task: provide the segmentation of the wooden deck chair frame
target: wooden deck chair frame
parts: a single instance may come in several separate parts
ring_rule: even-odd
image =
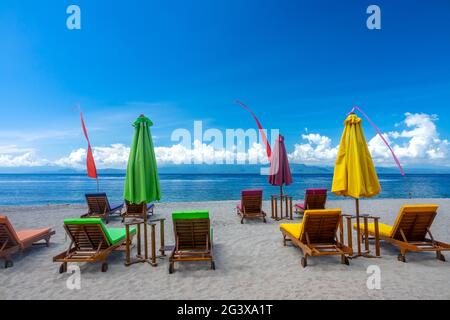
[[[169,260],[169,275],[174,272],[175,262],[196,262],[203,261],[210,262],[211,269],[215,271],[215,266],[213,250],[213,239],[209,216],[204,218],[186,218],[188,219],[179,218],[173,221],[175,241],[175,245],[171,253]],[[209,215],[206,211],[205,215]]]
[[[88,206],[88,212],[80,217],[83,218],[100,218],[104,219],[106,224],[108,224],[110,215],[118,212],[120,216],[123,206],[123,204],[113,207],[112,208],[110,204],[106,193],[94,193],[90,194],[85,194],[86,202]]]
[[[307,265],[308,256],[322,256],[337,255],[341,256],[341,263],[349,266],[349,261],[348,256],[353,254],[352,249],[344,244],[343,235],[343,219],[340,209],[325,209],[323,210],[306,210],[303,220],[301,224],[300,236],[297,237],[293,234],[285,229],[280,224],[280,229],[283,236],[283,244],[285,247],[288,240],[301,249],[303,253],[301,264],[304,269]]]
[[[143,219],[144,217],[144,203],[138,204],[131,204],[127,201],[125,201],[125,211],[121,214],[122,218],[122,222],[123,222],[128,218],[139,218]],[[148,218],[152,215],[154,214],[154,210],[155,206],[152,202],[151,204],[145,204],[146,206],[145,212],[146,212]]]
[[[325,205],[327,200],[327,189],[306,189],[305,194],[303,206],[304,208],[300,208],[297,204],[295,207],[295,213],[298,214],[304,214],[304,210],[308,210],[325,209]]]
[[[31,237],[25,241],[21,241],[12,225],[6,216],[0,216],[1,220],[0,223],[0,259],[3,259],[5,261],[4,266],[6,268],[12,267],[14,264],[12,259],[12,255],[18,252],[22,252],[26,249],[32,246],[39,245],[44,245],[49,246],[51,237],[55,234],[54,230],[48,228],[48,232],[43,233],[38,235],[34,237]]]
[[[241,203],[236,208],[237,214],[241,216],[241,224],[243,224],[245,219],[249,219],[262,218],[265,224],[266,222],[266,214],[263,209],[262,206],[263,197],[262,190],[244,190],[241,194]]]
[[[391,232],[390,236],[380,233],[379,235],[380,239],[388,242],[394,245],[401,251],[396,258],[402,262],[406,262],[406,254],[408,251],[419,252],[436,252],[436,256],[437,260],[446,261],[442,251],[450,251],[450,244],[435,240],[430,230],[430,228],[436,216],[438,207],[437,205],[422,205],[405,205],[400,210]],[[374,231],[369,227],[368,232],[370,236],[374,236]],[[361,230],[364,230],[364,226],[361,226]]]
[[[63,273],[67,272],[67,264],[71,262],[82,263],[91,263],[102,262],[101,271],[105,273],[108,269],[107,259],[111,252],[118,249],[126,244],[126,238],[112,245],[110,243],[100,223],[86,224],[69,224],[64,224],[64,228],[71,241],[69,247],[66,251],[62,252],[53,258],[53,262],[62,262],[59,269],[59,273]],[[132,241],[133,234],[131,234],[131,239]]]

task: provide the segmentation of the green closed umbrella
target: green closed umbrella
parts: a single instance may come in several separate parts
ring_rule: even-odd
[[[149,126],[153,125],[152,121],[142,114],[133,124],[135,129],[127,167],[124,191],[124,199],[134,204],[147,203],[161,199],[161,194],[153,143]]]
[[[159,179],[157,171],[157,166],[152,139],[149,127],[153,125],[152,121],[142,114],[133,124],[135,130],[132,143],[127,167],[125,184],[124,189],[124,199],[133,204],[144,204],[144,218],[145,222],[144,229],[144,241],[146,259],[148,258],[147,243],[147,231],[146,222],[147,218],[146,209],[146,204],[161,199],[161,195]]]

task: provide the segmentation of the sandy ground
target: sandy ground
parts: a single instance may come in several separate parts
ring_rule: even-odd
[[[115,252],[109,257],[109,272],[101,273],[99,264],[81,265],[81,290],[68,290],[66,283],[71,275],[58,273],[59,264],[52,262],[52,257],[65,250],[69,244],[62,226],[63,219],[77,216],[86,210],[81,206],[0,207],[0,213],[8,216],[17,229],[49,226],[57,230],[50,247],[34,247],[14,256],[14,267],[5,269],[0,265],[0,299],[450,299],[450,262],[436,261],[434,253],[408,254],[408,263],[398,262],[396,258],[398,251],[389,244],[382,244],[382,259],[359,258],[350,261],[350,266],[342,265],[338,257],[310,258],[306,269],[300,266],[301,251],[291,245],[284,247],[278,223],[269,218],[266,224],[256,220],[247,222],[242,225],[234,210],[235,201],[220,202],[184,203],[165,203],[157,205],[156,216],[170,218],[171,211],[187,209],[206,209],[210,211],[214,234],[216,271],[209,270],[209,264],[195,263],[176,264],[176,273],[168,275],[168,259],[159,259],[157,268],[144,263],[127,267],[123,266],[124,252]],[[407,203],[436,203],[440,205],[439,213],[432,228],[435,238],[450,243],[450,199],[438,199],[390,200],[361,200],[361,212],[382,216],[382,222],[393,223],[401,205]],[[368,290],[366,283],[368,277],[367,268],[371,265],[378,265],[381,271],[381,290]],[[353,213],[353,200],[328,201],[327,208],[339,207],[346,213]],[[166,244],[173,244],[172,222],[168,218],[166,226]],[[120,226],[120,218],[110,222],[110,226]],[[269,204],[265,203],[265,209],[269,213]]]

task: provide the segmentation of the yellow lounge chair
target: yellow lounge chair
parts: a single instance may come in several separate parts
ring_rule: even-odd
[[[280,224],[280,230],[283,235],[283,243],[286,247],[286,241],[291,241],[301,249],[304,256],[301,260],[301,266],[307,267],[307,257],[312,256],[341,255],[341,263],[349,265],[349,261],[347,255],[352,255],[352,249],[343,244],[343,237],[342,228],[343,224],[341,210],[339,209],[322,209],[318,210],[306,210],[301,224]],[[339,236],[337,234],[339,228]]]
[[[406,253],[409,251],[421,252],[428,251],[435,251],[437,259],[445,262],[445,258],[441,251],[450,251],[450,245],[442,242],[435,241],[430,231],[430,228],[437,213],[438,206],[430,204],[419,204],[417,205],[405,205],[401,208],[399,213],[393,226],[381,223],[379,225],[379,236],[381,240],[387,241],[399,248],[400,252],[398,256],[398,261],[406,262]],[[368,227],[368,235],[375,235],[374,224],[369,222]],[[365,231],[364,225],[360,225],[361,232]],[[430,236],[430,239],[426,238],[427,234]],[[356,230],[356,223],[354,227]]]

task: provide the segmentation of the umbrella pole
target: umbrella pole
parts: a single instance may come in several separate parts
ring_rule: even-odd
[[[144,228],[144,257],[145,261],[148,261],[148,245],[147,226],[147,205],[145,201],[143,204],[143,210]]]
[[[356,214],[357,240],[357,245],[358,251],[357,256],[361,256],[361,244],[360,225],[360,216],[359,203],[359,199],[355,199]]]
[[[280,187],[280,219],[283,219],[283,193],[282,184]]]

